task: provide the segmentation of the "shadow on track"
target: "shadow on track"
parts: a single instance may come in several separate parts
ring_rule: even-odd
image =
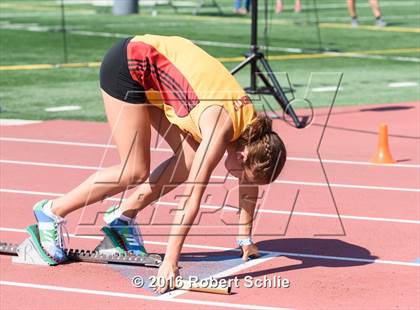
[[[372,255],[369,250],[363,247],[345,242],[341,240],[335,239],[305,238],[289,238],[285,239],[275,239],[262,241],[257,243],[258,247],[261,251],[272,251],[280,253],[279,257],[283,256],[300,262],[296,264],[278,266],[273,268],[238,274],[234,277],[242,278],[248,275],[255,277],[278,273],[293,270],[317,267],[327,267],[331,268],[360,266],[370,264],[378,257]],[[180,260],[184,262],[189,261],[214,261],[237,260],[239,256],[239,251],[231,251],[183,253]],[[263,257],[269,255],[263,253]]]

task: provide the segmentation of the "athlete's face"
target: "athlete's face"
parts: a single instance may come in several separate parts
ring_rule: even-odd
[[[252,176],[248,175],[243,167],[243,164],[246,159],[247,155],[246,149],[244,150],[238,150],[234,144],[228,146],[227,151],[227,157],[224,164],[229,173],[234,176],[240,180],[244,183],[248,183],[252,181]]]

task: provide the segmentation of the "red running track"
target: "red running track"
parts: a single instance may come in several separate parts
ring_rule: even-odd
[[[287,144],[289,160],[282,176],[271,186],[263,188],[255,225],[255,239],[264,254],[262,259],[243,264],[232,249],[235,245],[236,219],[234,209],[220,207],[224,205],[237,206],[235,181],[228,178],[222,164],[217,168],[203,204],[200,224],[193,228],[184,248],[181,263],[183,276],[198,275],[202,278],[220,273],[227,278],[237,276],[240,284],[231,296],[175,292],[163,299],[146,288],[136,289],[130,283],[131,276],[138,274],[147,277],[156,273],[156,269],[80,264],[68,264],[52,268],[14,265],[9,257],[1,257],[0,308],[5,309],[42,309],[58,307],[69,309],[92,308],[110,309],[159,308],[207,309],[222,308],[290,308],[419,309],[420,290],[419,216],[420,193],[419,102],[392,105],[343,108],[336,108],[331,116],[320,148],[320,152],[336,204],[332,199],[316,152],[327,114],[327,109],[317,109],[313,126],[298,131],[279,120],[275,120],[275,127]],[[49,121],[25,126],[1,126],[0,149],[1,178],[0,237],[1,241],[20,242],[25,238],[24,227],[33,223],[31,207],[38,200],[63,194],[100,167],[116,163],[118,159],[114,148],[105,146],[110,138],[107,124],[75,121]],[[176,194],[181,188],[142,212],[139,218],[149,251],[163,254],[172,217],[170,210],[176,206]],[[67,227],[72,234],[70,246],[89,249],[97,244],[102,223],[94,220],[96,215],[115,201],[106,201],[69,215]],[[399,164],[388,166],[367,164],[376,147],[376,131],[380,122],[388,122],[391,150]],[[245,275],[260,279],[278,276],[290,280],[290,288],[246,288]],[[170,155],[167,145],[159,141],[152,157],[154,165]],[[297,190],[300,195],[293,209]]]

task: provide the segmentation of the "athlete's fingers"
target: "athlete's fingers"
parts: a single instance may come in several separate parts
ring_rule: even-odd
[[[257,246],[254,244],[250,244],[252,245],[248,245],[242,246],[242,258],[244,261],[248,261],[250,259],[254,259],[260,257],[260,255]]]

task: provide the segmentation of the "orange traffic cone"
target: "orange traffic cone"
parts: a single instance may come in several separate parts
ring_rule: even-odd
[[[376,152],[371,160],[372,163],[385,164],[389,164],[396,163],[396,162],[393,158],[389,149],[388,136],[388,128],[387,124],[383,123],[384,124],[380,124],[379,131],[379,135],[378,144]]]

